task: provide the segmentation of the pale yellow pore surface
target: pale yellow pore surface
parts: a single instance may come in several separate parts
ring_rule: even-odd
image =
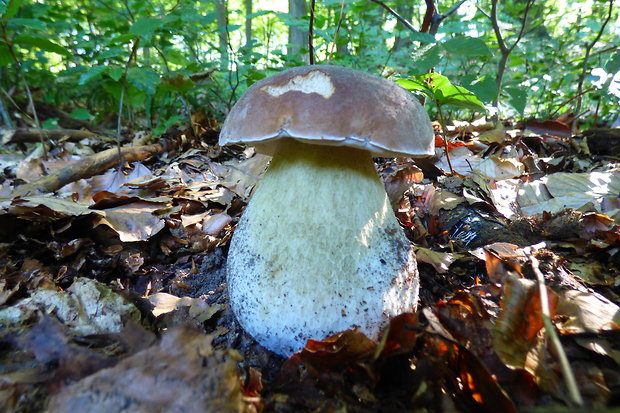
[[[376,336],[388,317],[415,308],[418,290],[417,271],[413,252],[392,211],[383,186],[378,177],[369,153],[358,149],[312,145],[287,140],[281,143],[265,176],[259,185],[237,228],[231,244],[227,269],[232,308],[243,327],[263,345],[278,353],[287,355],[303,347],[308,338],[322,339],[331,334],[358,325],[367,335]]]

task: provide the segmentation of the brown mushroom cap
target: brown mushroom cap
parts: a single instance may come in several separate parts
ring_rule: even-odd
[[[271,155],[277,139],[291,137],[308,143],[356,147],[367,150],[378,156],[423,156],[434,154],[434,135],[428,115],[418,101],[407,91],[390,81],[366,73],[343,67],[330,65],[314,65],[293,68],[263,79],[253,84],[232,108],[223,126],[219,141],[220,145],[242,143],[255,146],[259,152]]]

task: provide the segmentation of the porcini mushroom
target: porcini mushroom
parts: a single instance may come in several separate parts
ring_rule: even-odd
[[[254,193],[237,226],[230,245],[227,266],[227,276],[231,307],[242,327],[266,348],[286,356],[302,348],[309,338],[319,339],[356,326],[369,337],[376,338],[389,317],[415,309],[418,296],[418,272],[414,253],[390,206],[388,198],[374,166],[372,156],[420,156],[433,154],[433,131],[427,113],[411,94],[390,81],[344,67],[325,65],[292,68],[261,80],[252,85],[232,108],[221,130],[220,144],[241,143],[255,146],[257,151],[273,156],[270,166]]]

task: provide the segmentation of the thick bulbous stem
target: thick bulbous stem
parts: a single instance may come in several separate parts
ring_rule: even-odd
[[[321,339],[332,334],[355,326],[374,339],[389,317],[415,309],[418,293],[418,277],[415,258],[410,245],[394,215],[383,186],[378,177],[369,152],[350,148],[303,144],[290,139],[281,143],[265,176],[258,186],[237,227],[231,243],[227,267],[228,281],[232,308],[242,326],[262,345],[282,355],[289,355],[303,347],[308,338]]]

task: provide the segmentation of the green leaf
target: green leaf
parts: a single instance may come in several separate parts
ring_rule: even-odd
[[[120,80],[123,74],[123,69],[119,67],[115,67],[117,68],[112,68],[108,71],[107,75],[112,79],[117,82]]]
[[[615,53],[612,58],[608,61],[605,67],[606,72],[613,74],[619,71],[620,71],[620,53]]]
[[[10,52],[8,48],[5,43],[0,43],[0,67],[8,65],[13,62],[12,58],[11,57]]]
[[[102,51],[98,56],[97,54],[97,59],[108,59],[114,57],[123,56],[128,54],[128,53],[125,49],[113,47],[107,50]]]
[[[483,104],[475,94],[463,87],[451,84],[449,84],[438,89],[435,95],[439,104],[442,105],[448,105],[476,111],[487,111]]]
[[[141,17],[131,26],[129,32],[134,35],[139,36],[148,36],[153,34],[156,30],[162,26],[163,22],[161,18],[147,17]]]
[[[78,84],[83,85],[101,77],[102,74],[109,70],[107,66],[94,66],[89,68],[87,72],[81,75]]]
[[[42,37],[28,36],[18,36],[15,40],[16,43],[22,46],[26,45],[29,46],[33,46],[45,51],[59,54],[67,56],[71,56],[71,52],[62,46],[55,43],[47,39]]]
[[[484,102],[492,102],[495,98],[497,94],[497,89],[496,82],[491,76],[485,75],[466,85],[467,89],[471,91],[475,94]]]
[[[447,52],[456,56],[467,57],[487,56],[491,56],[492,54],[488,47],[482,39],[465,36],[459,36],[447,40],[442,45]]]
[[[148,68],[129,68],[127,75],[127,80],[134,86],[138,89],[150,95],[155,95],[157,86],[161,81],[160,76],[155,72]]]
[[[509,103],[519,114],[523,115],[527,101],[527,92],[523,88],[515,87],[508,87],[503,89],[507,92],[509,96]]]
[[[194,82],[190,79],[180,74],[179,74],[174,77],[165,79],[160,85],[159,88],[161,90],[178,92],[185,93],[194,88]]]
[[[89,113],[89,111],[85,109],[81,108],[80,109],[76,109],[71,112],[70,115],[72,118],[80,120],[89,120],[93,118],[93,115]]]
[[[22,26],[30,29],[37,30],[45,30],[47,26],[43,21],[37,19],[25,18],[13,18],[8,22],[12,25]]]
[[[441,47],[436,44],[429,44],[421,47],[413,53],[412,58],[415,69],[418,73],[426,72],[430,69],[436,66],[440,63],[441,59]]]
[[[43,129],[54,129],[58,128],[58,122],[59,118],[55,117],[53,118],[49,118],[44,121],[42,125],[41,125]]]
[[[436,73],[428,73],[426,74],[416,75],[409,78],[397,81],[398,84],[407,89],[420,91],[435,100],[436,104],[440,106],[447,105],[478,111],[486,111],[486,108],[475,94],[463,87],[452,84],[447,77]]]
[[[157,136],[162,134],[163,133],[171,126],[175,124],[182,123],[184,119],[183,116],[179,115],[175,115],[168,119],[162,124],[158,124],[156,128],[153,131],[153,135]]]
[[[274,11],[272,10],[261,10],[250,14],[247,14],[245,17],[249,19],[251,19],[265,15],[270,14],[274,14]]]
[[[19,10],[23,2],[23,0],[7,0],[9,1],[4,1],[4,6],[5,10],[3,14],[4,14],[3,18],[11,19]]]
[[[410,38],[414,41],[416,41],[426,43],[435,43],[436,41],[435,37],[434,36],[427,33],[418,32],[414,32],[408,31]]]

